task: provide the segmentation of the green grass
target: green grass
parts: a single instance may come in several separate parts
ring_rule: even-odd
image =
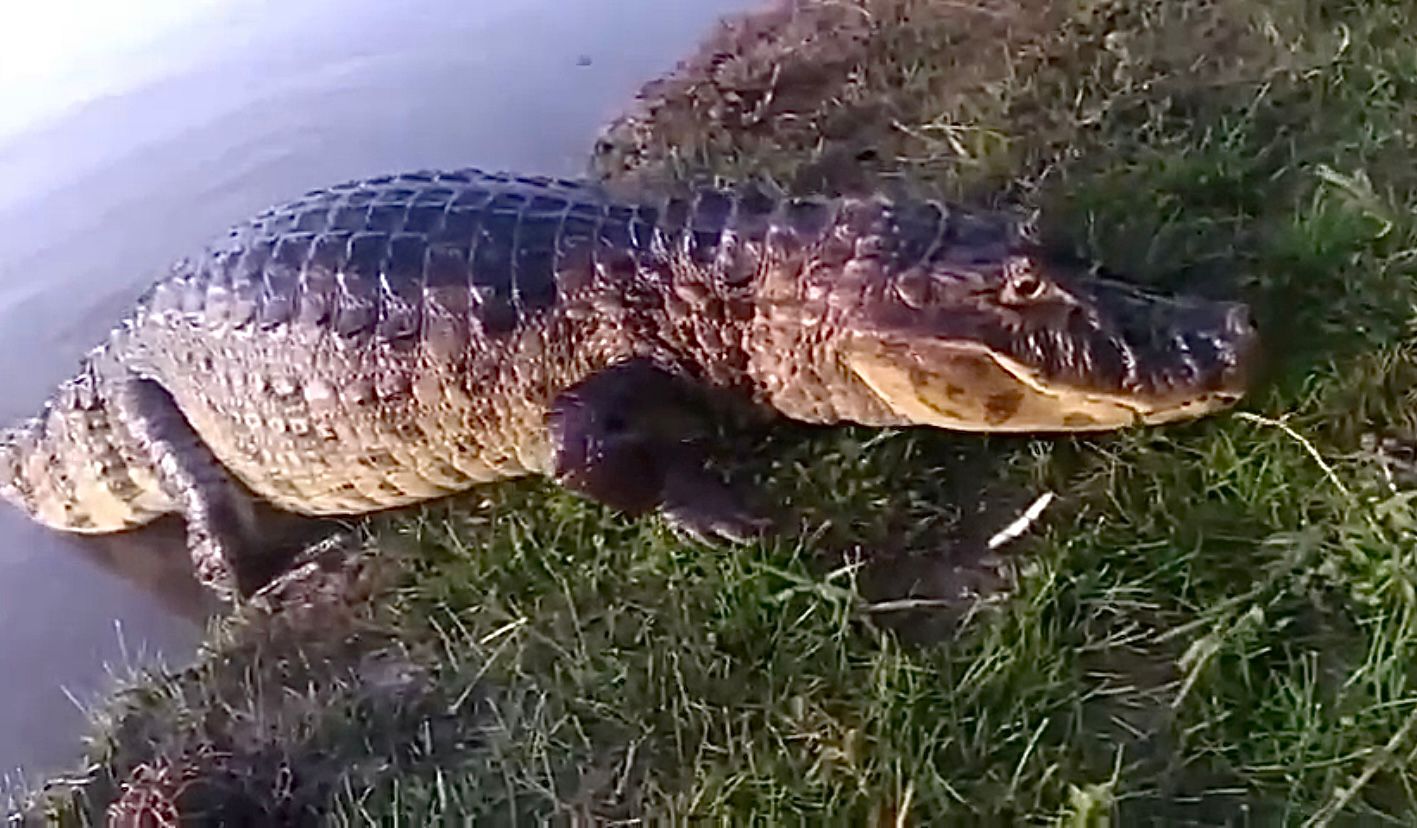
[[[779,29],[713,78],[671,87],[630,145],[613,146],[617,176],[765,175],[794,188],[858,186],[840,159],[878,184],[1041,208],[1044,239],[1150,284],[1251,300],[1268,344],[1267,376],[1237,415],[1089,440],[976,439],[919,431],[783,428],[727,440],[764,487],[800,515],[799,531],[739,550],[684,545],[654,519],[632,524],[541,483],[509,484],[409,517],[379,521],[370,546],[385,550],[358,603],[325,617],[251,615],[224,626],[194,669],[145,679],[103,716],[87,785],[53,785],[42,808],[74,825],[94,821],[136,767],[169,780],[190,772],[183,806],[261,809],[267,816],[322,812],[335,824],[423,824],[472,814],[497,823],[579,818],[782,823],[1300,824],[1409,824],[1417,818],[1417,478],[1402,450],[1417,433],[1417,4],[1409,2],[1161,2],[993,3],[984,14],[947,4],[878,0],[861,23]],[[1001,563],[978,561],[981,543],[1045,489],[1061,499]],[[711,105],[769,84],[774,70],[803,84],[758,105],[772,117],[750,123]],[[947,608],[885,613],[879,602],[908,596],[951,599]],[[828,65],[813,75],[792,61]]]

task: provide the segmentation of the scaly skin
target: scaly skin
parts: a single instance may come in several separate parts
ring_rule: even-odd
[[[701,473],[701,460],[668,425],[702,387],[805,421],[938,426],[978,430],[1093,430],[1202,414],[1238,399],[1254,335],[1241,306],[1154,297],[1047,263],[1000,218],[933,203],[894,204],[884,199],[775,201],[753,191],[697,193],[641,205],[619,203],[591,185],[464,171],[380,178],[319,191],[257,217],[155,285],[35,419],[0,435],[0,492],[48,526],[76,532],[119,532],[173,511],[184,514],[199,574],[211,584],[248,593],[266,577],[240,571],[259,540],[264,505],[305,516],[360,514],[444,496],[483,482],[531,473],[548,474],[589,496],[634,514],[661,506],[693,533],[737,536],[757,528],[727,492]]]

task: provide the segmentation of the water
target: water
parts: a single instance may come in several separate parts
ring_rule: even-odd
[[[34,42],[10,24],[0,43],[0,106],[0,324],[0,424],[28,415],[167,264],[256,211],[307,189],[380,172],[471,165],[559,175],[579,174],[598,127],[626,106],[640,83],[671,68],[722,14],[754,5],[746,0],[407,0],[201,1],[143,0],[167,17],[91,19],[78,0],[52,0],[73,14],[68,26],[34,31]],[[192,654],[210,607],[187,573],[179,524],[114,538],[84,539],[47,532],[0,504],[0,773],[21,768],[28,777],[66,767],[76,759],[85,718],[78,705],[98,699],[111,673],[156,660],[179,665]],[[47,38],[62,47],[47,65],[21,48]]]

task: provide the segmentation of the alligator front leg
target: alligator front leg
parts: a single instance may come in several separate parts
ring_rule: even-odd
[[[174,502],[186,523],[189,550],[198,579],[224,599],[250,596],[270,579],[280,567],[271,544],[264,542],[271,534],[257,530],[261,525],[270,526],[273,508],[264,507],[228,473],[194,431],[170,395],[156,382],[135,377],[123,383],[115,395],[117,412],[130,436],[147,454],[165,494]]]
[[[554,450],[555,478],[566,487],[634,517],[658,507],[677,531],[707,542],[718,540],[744,541],[767,530],[769,522],[746,508],[736,491],[706,469],[704,453],[694,438],[699,419],[694,415],[696,396],[683,380],[649,362],[638,359],[608,368],[562,393],[553,404],[548,421]]]

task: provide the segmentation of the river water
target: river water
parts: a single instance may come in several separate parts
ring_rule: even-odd
[[[640,83],[673,67],[723,14],[755,5],[749,0],[400,0],[128,0],[121,15],[95,16],[99,0],[51,0],[57,13],[25,12],[0,40],[0,335],[0,424],[27,416],[169,262],[262,208],[318,186],[382,172],[468,165],[561,175],[580,174],[598,126],[628,105]],[[0,503],[0,773],[30,780],[74,762],[86,721],[80,706],[97,700],[114,675],[154,662],[179,665],[191,657],[211,608],[188,574],[178,524],[112,538],[84,539],[47,532]],[[136,14],[151,3],[152,20]]]

